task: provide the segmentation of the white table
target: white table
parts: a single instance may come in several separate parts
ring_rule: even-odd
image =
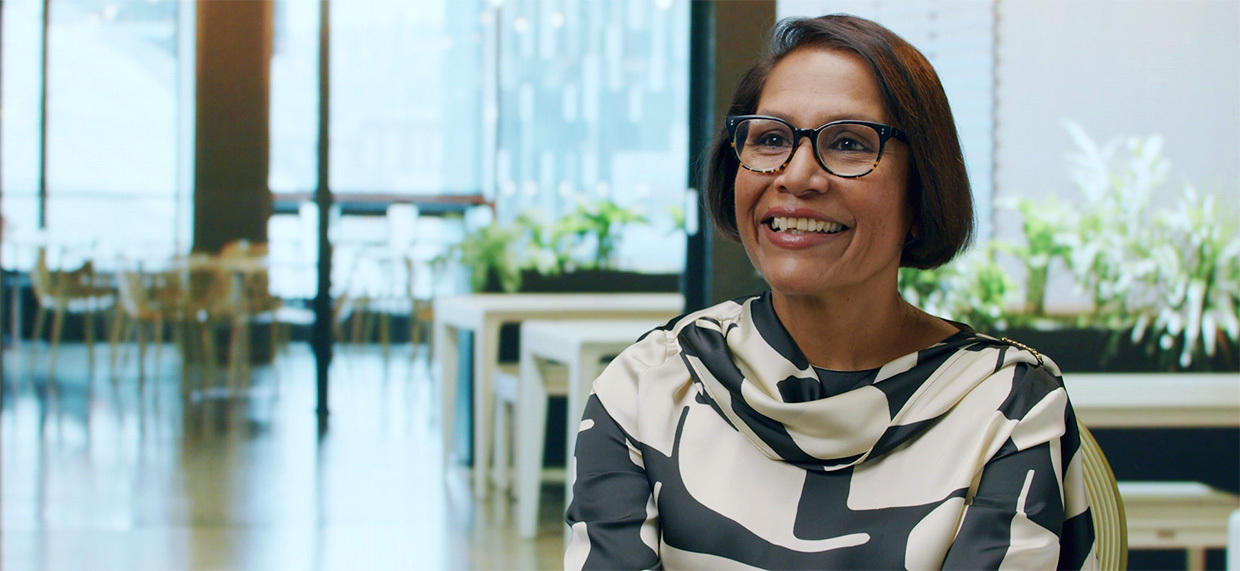
[[[518,397],[515,422],[516,430],[515,447],[516,469],[517,521],[520,535],[527,538],[534,537],[537,521],[543,452],[545,436],[546,402],[550,388],[538,361],[551,361],[567,366],[566,447],[566,502],[571,500],[573,478],[572,457],[580,421],[591,386],[606,364],[602,360],[616,355],[634,342],[643,334],[664,323],[666,319],[527,321],[522,324]]]
[[[1223,428],[1240,426],[1240,373],[1123,373],[1119,374],[1067,374],[1064,379],[1073,407],[1082,423],[1091,428]],[[1133,549],[1185,549],[1187,569],[1204,569],[1205,549],[1226,547],[1228,516],[1240,506],[1236,495],[1217,490],[1198,482],[1121,482],[1119,486],[1127,521],[1129,547]]]
[[[1133,373],[1111,374],[1069,374],[1064,375],[1064,382],[1074,409],[1082,423],[1091,428],[1230,427],[1240,426],[1240,373]]]
[[[1240,500],[1236,495],[1217,490],[1198,482],[1119,482],[1128,528],[1128,540],[1130,548],[1151,549],[1182,549],[1186,551],[1186,568],[1190,570],[1204,569],[1207,548],[1228,548],[1228,520],[1232,513],[1240,509]]]
[[[443,439],[445,467],[449,465],[457,388],[458,331],[474,332],[473,419],[473,484],[476,498],[487,495],[487,474],[489,469],[494,402],[493,385],[499,357],[499,334],[501,325],[533,319],[592,319],[625,318],[665,321],[684,311],[684,297],[677,293],[639,294],[480,294],[434,298],[435,360],[441,370]]]

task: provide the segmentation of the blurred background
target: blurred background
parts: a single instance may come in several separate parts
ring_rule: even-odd
[[[481,292],[680,293],[687,311],[764,288],[739,247],[714,234],[697,200],[699,154],[716,132],[738,76],[757,56],[766,30],[779,18],[846,12],[874,19],[907,39],[932,61],[947,91],[964,147],[978,218],[979,238],[969,253],[938,271],[901,273],[903,294],[934,313],[1029,343],[1073,375],[1135,374],[1172,392],[1203,383],[1224,395],[1221,421],[1115,422],[1095,431],[1120,480],[1199,483],[1225,516],[1240,490],[1240,318],[1240,4],[1232,0],[763,0],[267,0],[3,0],[0,7],[0,317],[4,348],[0,420],[0,566],[8,569],[425,567],[430,568],[547,568],[561,565],[562,488],[547,485],[534,539],[518,535],[508,496],[474,497],[468,487],[468,446],[450,459],[440,423],[442,370],[432,355],[435,299]],[[1208,517],[1201,539],[1153,539],[1129,559],[1134,568],[1224,567],[1220,525]],[[501,360],[515,361],[515,329],[501,342]]]

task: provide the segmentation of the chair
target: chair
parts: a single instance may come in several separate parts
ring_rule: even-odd
[[[206,390],[217,381],[215,373],[216,355],[215,338],[217,329],[226,329],[228,338],[226,389],[227,394],[248,390],[251,357],[250,326],[276,309],[278,304],[269,294],[265,244],[252,244],[244,240],[226,244],[219,255],[192,254],[180,261],[180,281],[183,286],[182,311],[200,337],[200,341],[186,344],[186,348],[195,350],[196,355],[187,355],[188,359],[200,362],[206,367],[198,390]],[[182,390],[193,392],[188,386]]]
[[[417,345],[427,341],[429,336],[426,331],[429,324],[433,323],[433,304],[430,297],[421,295],[417,286],[417,277],[419,273],[419,262],[411,255],[405,258],[406,273],[408,277],[407,284],[407,293],[410,304],[409,327],[409,337],[416,353]]]
[[[377,336],[385,358],[389,355],[391,343],[391,323],[393,319],[407,318],[409,339],[412,349],[411,355],[417,356],[417,345],[425,341],[424,327],[433,320],[433,309],[429,298],[421,296],[417,288],[418,263],[408,252],[379,249],[361,252],[344,301],[344,307],[351,309],[352,329],[351,341],[355,343],[370,339],[372,331],[377,327]]]
[[[143,390],[145,379],[145,370],[147,338],[144,331],[149,325],[151,342],[155,343],[155,370],[158,375],[165,325],[182,323],[186,321],[180,297],[176,274],[171,272],[145,273],[122,265],[116,272],[117,294],[117,315],[114,321],[111,335],[113,376],[116,374],[117,348],[121,340],[135,337],[138,347],[139,393]]]
[[[78,313],[84,316],[84,336],[88,351],[89,364],[93,372],[94,364],[94,314],[112,306],[115,300],[115,291],[111,286],[101,283],[95,274],[92,263],[88,261],[78,268],[70,271],[54,271],[49,268],[46,247],[39,247],[35,265],[31,272],[32,287],[39,306],[32,338],[40,340],[48,313],[52,313],[53,321],[49,337],[50,348],[49,357],[49,377],[54,376],[57,351],[63,331],[65,313]],[[34,355],[32,351],[31,361],[33,366]]]
[[[1121,498],[1116,479],[1100,447],[1088,429],[1078,421],[1085,486],[1094,526],[1095,546],[1101,570],[1118,570],[1127,568],[1128,534],[1123,502]]]
[[[518,364],[504,363],[499,366],[494,379],[495,400],[493,430],[493,454],[491,482],[499,490],[510,491],[514,473],[522,469],[532,469],[543,474],[543,440],[525,448],[530,457],[518,458],[514,455],[513,439],[521,432],[517,425],[521,423],[528,424],[528,434],[547,435],[548,404],[551,397],[568,397],[567,368],[557,363],[539,360],[533,365],[540,368],[541,376],[547,381],[545,386],[522,386]],[[523,536],[531,536],[536,522],[520,522]],[[562,481],[563,477],[553,471],[545,475],[550,479]]]
[[[388,206],[386,213],[387,243],[357,247],[351,260],[352,264],[342,295],[337,300],[336,309],[337,337],[345,340],[343,322],[351,321],[349,341],[356,343],[370,340],[375,329],[385,357],[389,354],[391,343],[391,323],[393,319],[408,318],[410,343],[415,347],[423,339],[422,328],[430,314],[429,300],[419,296],[418,283],[419,261],[415,259],[421,223],[418,209],[414,204],[396,203]]]

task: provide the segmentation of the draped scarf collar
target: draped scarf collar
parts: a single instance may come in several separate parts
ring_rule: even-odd
[[[738,300],[734,313],[701,314],[677,334],[682,357],[705,400],[766,456],[812,469],[835,470],[846,468],[889,450],[925,430],[984,379],[1014,359],[1036,364],[1032,356],[996,339],[976,333],[967,327],[932,347],[897,358],[875,371],[873,382],[830,396],[811,388],[827,381],[827,373],[812,366],[777,318],[769,293]]]

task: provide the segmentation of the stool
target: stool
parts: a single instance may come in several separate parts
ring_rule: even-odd
[[[1128,544],[1130,549],[1186,549],[1187,570],[1204,569],[1206,548],[1226,548],[1228,543],[1228,518],[1240,505],[1240,496],[1209,487],[1201,482],[1152,482],[1122,481],[1118,482],[1128,526]]]

